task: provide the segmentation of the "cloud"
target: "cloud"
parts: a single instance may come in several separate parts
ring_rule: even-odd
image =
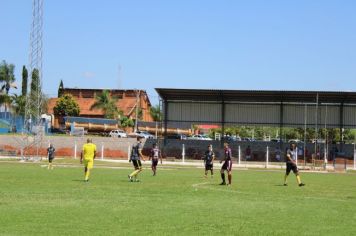
[[[95,73],[88,71],[85,72],[81,75],[85,78],[90,79],[95,77]]]

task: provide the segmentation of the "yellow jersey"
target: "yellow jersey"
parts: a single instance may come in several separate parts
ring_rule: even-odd
[[[82,150],[83,154],[83,158],[86,160],[93,160],[94,158],[94,156],[96,152],[96,145],[92,143],[86,143],[85,145],[84,143]]]

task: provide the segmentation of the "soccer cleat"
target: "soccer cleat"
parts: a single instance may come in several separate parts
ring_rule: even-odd
[[[282,186],[288,186],[288,184],[286,183]]]
[[[140,180],[139,179],[135,179],[135,182],[140,182]]]
[[[227,185],[225,184],[227,183],[223,182],[219,185]]]
[[[133,182],[133,178],[129,175],[128,174],[129,181],[132,182]]]
[[[299,186],[300,187],[302,187],[306,185],[304,183],[300,183]]]

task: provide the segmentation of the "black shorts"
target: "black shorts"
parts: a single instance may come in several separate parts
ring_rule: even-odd
[[[211,170],[213,170],[213,164],[211,163],[206,163],[205,165],[205,169],[206,171]]]
[[[223,165],[221,169],[224,170],[231,171],[232,169],[232,160],[226,160]]]
[[[49,163],[52,163],[53,159],[55,158],[53,157],[48,159]]]
[[[158,159],[152,159],[152,167],[156,167],[158,164]]]
[[[137,169],[139,169],[143,168],[142,167],[141,161],[139,160],[132,160],[133,165],[137,171]]]
[[[287,162],[286,165],[286,172],[287,176],[290,172],[291,171],[293,171],[294,174],[297,174],[299,172],[298,169],[297,165],[293,163]]]

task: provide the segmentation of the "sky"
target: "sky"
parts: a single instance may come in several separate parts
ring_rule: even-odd
[[[260,90],[305,90],[356,91],[356,1],[350,0],[248,0],[244,1],[234,0],[110,0],[44,0],[43,61],[43,90],[51,97],[56,97],[59,83],[62,78],[65,87],[121,89],[146,89],[153,104],[158,102],[158,96],[153,88],[237,89]],[[29,40],[32,12],[32,0],[0,0],[1,19],[0,24],[0,59],[16,65],[16,78],[20,85],[22,65],[29,65]]]

